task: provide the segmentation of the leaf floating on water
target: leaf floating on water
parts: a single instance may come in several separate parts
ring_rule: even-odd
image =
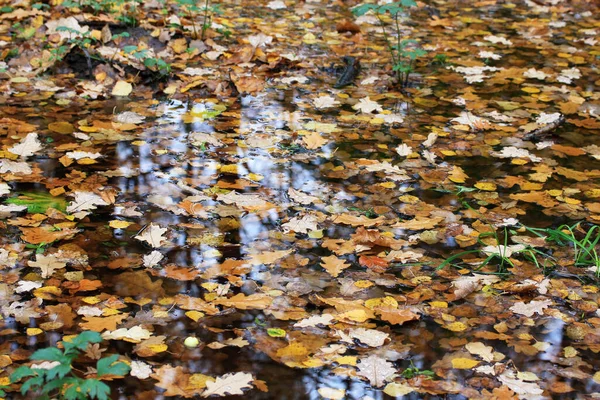
[[[21,157],[22,158],[26,158],[31,156],[42,149],[42,146],[38,139],[37,133],[29,133],[20,143],[7,149],[12,153]]]
[[[222,396],[231,395],[244,395],[244,389],[252,388],[254,379],[251,373],[237,372],[239,373],[234,373],[226,374],[220,377],[217,377],[215,381],[206,381],[206,390],[202,393],[202,397],[208,397],[212,395]]]
[[[113,88],[112,93],[113,96],[129,96],[133,90],[133,86],[129,83],[121,80],[117,82]]]
[[[361,359],[357,366],[358,370],[357,374],[368,379],[371,384],[376,387],[380,387],[384,385],[386,381],[390,381],[397,372],[392,363],[376,355],[372,355],[368,357]]]
[[[517,314],[523,315],[531,318],[534,314],[544,315],[544,310],[554,303],[550,300],[533,300],[528,303],[522,302],[518,302],[511,306],[510,310]]]
[[[162,243],[167,239],[163,235],[169,230],[166,228],[162,228],[160,225],[156,225],[151,222],[141,234],[135,236],[135,238],[141,241],[147,242],[151,246],[154,248],[160,247]]]

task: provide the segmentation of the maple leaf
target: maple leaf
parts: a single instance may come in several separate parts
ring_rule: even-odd
[[[311,149],[316,149],[322,147],[326,142],[327,144],[328,140],[322,137],[320,133],[316,132],[308,132],[310,133],[306,133],[302,138],[303,143],[304,142],[306,148]]]
[[[385,382],[391,379],[393,375],[397,372],[392,363],[376,355],[372,355],[368,357],[361,359],[358,365],[358,370],[357,375],[367,378],[372,386],[379,387],[383,386]]]
[[[376,102],[372,100],[371,100],[368,95],[367,97],[360,99],[358,103],[354,104],[352,108],[359,111],[363,113],[372,113],[373,111],[382,112],[383,110],[382,106],[380,105]]]
[[[529,317],[531,317],[535,314],[544,315],[543,310],[554,303],[550,300],[533,300],[528,303],[522,302],[518,302],[509,308],[515,313]]]
[[[135,236],[136,239],[147,242],[149,244],[154,248],[160,247],[161,243],[167,239],[162,235],[167,232],[168,228],[163,228],[159,225],[157,225],[150,223],[143,231],[141,234]]]
[[[215,382],[207,381],[206,384],[206,390],[202,393],[202,397],[208,397],[212,395],[222,396],[231,395],[244,395],[243,389],[247,389],[252,388],[254,379],[251,373],[238,372],[224,375],[216,378]]]
[[[401,156],[405,157],[411,154],[412,154],[413,150],[412,147],[408,146],[408,145],[404,143],[400,145],[395,149],[397,153]]]
[[[19,155],[22,159],[33,155],[38,151],[42,149],[42,146],[38,139],[37,133],[29,133],[20,143],[8,149],[12,154]]]
[[[323,95],[313,100],[313,103],[315,107],[319,109],[326,108],[334,107],[340,105],[340,102],[339,102],[332,97],[327,95]]]

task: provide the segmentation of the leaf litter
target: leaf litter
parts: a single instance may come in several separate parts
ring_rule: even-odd
[[[595,133],[599,128],[597,4],[583,1],[520,2],[514,5],[491,0],[470,8],[443,1],[411,7],[402,34],[417,40],[428,52],[403,90],[393,86],[379,20],[371,13],[354,19],[347,4],[318,2],[223,3],[223,13],[214,16],[203,40],[194,37],[190,16],[175,16],[176,2],[166,1],[169,24],[154,3],[137,8],[141,23],[132,38],[117,37],[123,29],[112,10],[60,7],[37,10],[20,3],[1,11],[0,148],[0,254],[3,338],[0,371],[1,382],[33,352],[86,329],[102,333],[108,353],[118,353],[131,364],[131,374],[115,382],[129,398],[247,396],[254,398],[291,398],[290,388],[305,381],[324,398],[345,398],[347,384],[357,385],[359,398],[408,394],[523,399],[597,394],[600,390],[598,257],[594,232],[600,220],[598,145]],[[354,83],[338,90],[330,68],[348,55],[361,60],[362,71]],[[183,345],[189,336],[200,338],[195,349]],[[146,63],[126,50],[130,45],[143,53]],[[169,64],[170,73],[155,66],[159,58]],[[568,243],[560,233],[570,232],[579,244]],[[87,47],[76,44],[86,37],[94,38]]]

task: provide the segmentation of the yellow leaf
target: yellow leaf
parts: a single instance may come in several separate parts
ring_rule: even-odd
[[[133,88],[131,84],[125,81],[121,80],[117,82],[113,88],[112,93],[113,96],[127,96],[132,92]]]
[[[464,324],[464,323],[457,321],[444,326],[445,328],[454,332],[458,332],[463,331],[467,329],[467,325]]]
[[[403,195],[399,197],[399,200],[407,204],[416,204],[420,202],[420,200],[418,197],[410,195]]]
[[[566,358],[570,358],[575,357],[578,353],[576,349],[575,348],[571,346],[568,346],[564,348],[564,354]]]
[[[406,395],[414,391],[414,389],[406,384],[398,383],[388,383],[384,389],[383,391],[388,395],[394,397],[401,397]]]
[[[220,171],[221,173],[225,173],[238,174],[238,165],[236,164],[231,164],[229,165],[225,165],[221,166]]]
[[[68,122],[60,121],[62,122],[53,122],[49,124],[48,123],[48,128],[50,131],[62,134],[69,134],[73,133],[75,129],[74,129],[73,125]]]
[[[447,302],[439,301],[433,301],[429,303],[431,307],[442,308],[448,308],[448,304]]]
[[[455,183],[465,183],[465,181],[468,177],[468,176],[461,168],[457,166],[453,166],[453,168],[451,172],[448,177],[449,180]]]
[[[119,220],[113,220],[109,222],[109,226],[112,228],[117,229],[122,229],[126,228],[133,223],[131,223],[131,222]]]
[[[356,366],[357,364],[357,357],[355,356],[343,356],[332,360],[335,362],[341,365],[347,365]]]
[[[304,35],[302,41],[306,44],[313,44],[317,43],[317,41],[315,35],[311,33],[308,33]]]
[[[189,379],[188,383],[188,387],[193,388],[198,390],[200,389],[204,389],[206,386],[206,382],[209,381],[213,382],[216,380],[215,379],[209,376],[202,374],[197,373],[199,374],[192,374]]]
[[[491,182],[479,182],[474,185],[474,186],[479,189],[481,190],[488,191],[495,191],[497,187],[496,184],[495,184]]]
[[[91,297],[86,297],[82,298],[82,301],[88,304],[96,304],[100,302],[101,301],[98,297],[94,296],[89,296]]]
[[[369,308],[370,309],[374,309],[378,307],[388,306],[393,308],[397,308],[399,304],[398,303],[394,298],[390,296],[386,296],[385,298],[377,298],[369,299],[365,301],[365,307]]]
[[[197,311],[187,311],[185,314],[186,316],[196,322],[205,315],[204,313]]]
[[[165,351],[168,349],[168,345],[163,343],[164,344],[153,344],[146,347],[154,353],[160,353]]]
[[[26,332],[27,334],[27,336],[35,336],[40,334],[43,333],[43,330],[38,328],[27,328]]]
[[[367,313],[363,310],[357,309],[359,310],[353,310],[340,314],[339,317],[341,319],[347,319],[358,322],[363,322],[369,319]]]
[[[307,367],[310,368],[316,368],[320,367],[324,365],[324,361],[317,359],[308,359],[310,360],[303,361],[302,364]]]
[[[456,369],[470,369],[474,367],[479,364],[479,361],[467,358],[456,358],[452,360],[452,367]]]

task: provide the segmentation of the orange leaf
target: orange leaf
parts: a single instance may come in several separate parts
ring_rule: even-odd
[[[383,273],[387,269],[389,265],[388,261],[380,257],[374,256],[362,256],[358,259],[361,266],[365,266],[370,269],[378,273]]]

